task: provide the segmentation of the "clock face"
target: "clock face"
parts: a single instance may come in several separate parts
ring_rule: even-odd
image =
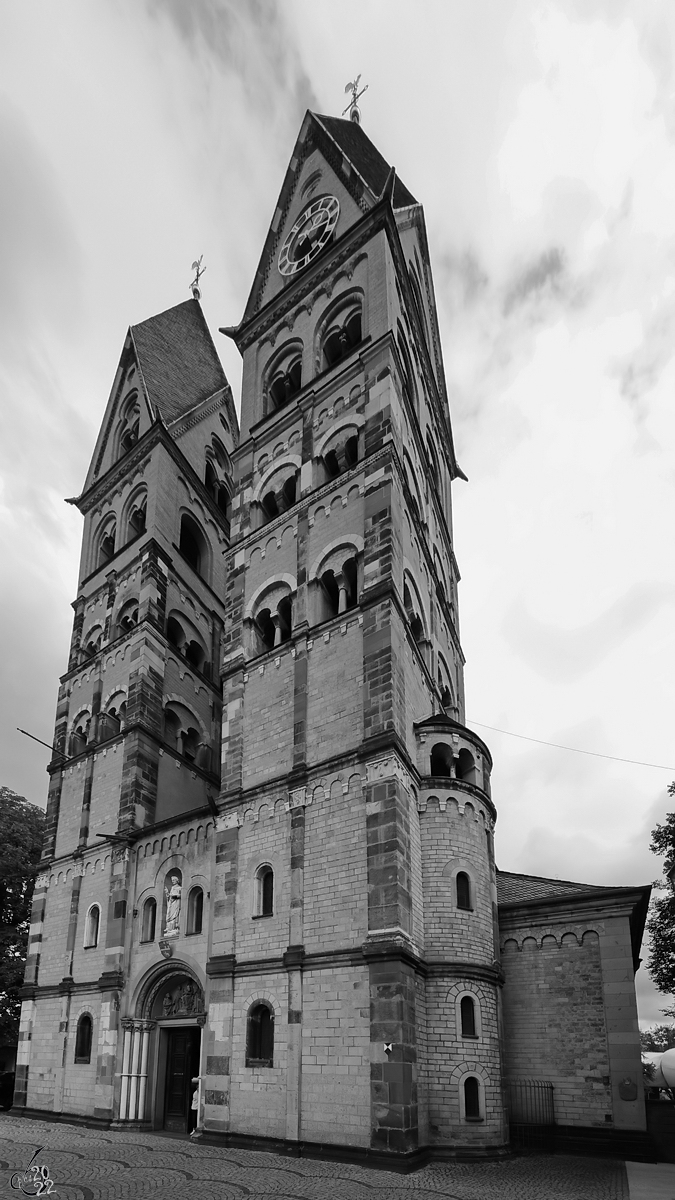
[[[339,216],[339,200],[333,196],[324,196],[313,201],[303,211],[296,221],[286,238],[279,253],[278,268],[282,276],[291,276],[303,269],[319,254],[331,238]]]

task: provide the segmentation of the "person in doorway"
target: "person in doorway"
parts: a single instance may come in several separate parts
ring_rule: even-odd
[[[199,1100],[199,1077],[192,1077],[191,1082],[194,1089],[191,1104],[191,1113],[198,1114]],[[193,1116],[191,1115],[190,1125],[194,1122],[195,1126],[191,1131],[190,1135],[191,1137],[196,1135],[198,1131],[196,1125],[198,1119],[197,1115]]]

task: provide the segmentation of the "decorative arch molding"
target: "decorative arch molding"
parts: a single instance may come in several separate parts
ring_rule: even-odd
[[[180,705],[184,708],[188,710],[198,724],[201,731],[208,744],[211,745],[211,737],[203,721],[192,705],[188,703],[182,694],[170,693],[165,693],[162,698],[162,709],[164,709],[168,703],[172,702]]]
[[[416,467],[412,460],[410,453],[404,447],[402,461],[403,475],[409,489],[416,503],[418,519],[422,525],[426,525],[426,501],[423,496],[418,477],[419,470],[419,466]]]
[[[291,468],[295,471],[300,471],[301,467],[301,456],[289,453],[274,461],[270,467],[266,469],[251,498],[251,502],[259,502],[266,490],[270,481],[277,473],[282,474],[285,468]]]
[[[153,966],[144,974],[136,986],[129,1007],[130,1015],[137,1019],[149,1019],[155,999],[163,987],[174,977],[185,976],[197,985],[203,997],[206,989],[206,978],[193,960],[185,958],[176,958]]]
[[[491,1083],[491,1076],[487,1069],[480,1063],[474,1060],[466,1059],[465,1061],[456,1065],[451,1073],[450,1078],[461,1084],[468,1075],[477,1075],[485,1085]]]
[[[353,789],[361,796],[366,777],[361,775],[358,771],[347,770],[330,777],[326,777],[299,788],[292,790],[284,796],[271,797],[251,805],[242,812],[236,812],[225,814],[217,819],[217,831],[222,832],[233,827],[240,827],[246,822],[256,823],[260,820],[283,817],[295,808],[308,807],[315,802],[319,803],[331,795],[334,789],[342,796],[347,796]]]
[[[486,1004],[486,998],[484,992],[478,985],[472,983],[459,985],[456,990],[454,997],[455,1024],[457,1037],[460,1044],[463,1038],[472,1037],[463,1032],[461,1010],[462,1000],[469,999],[473,1002],[473,1015],[475,1030],[474,1035],[478,1040],[482,1039],[483,1016]]]
[[[112,612],[111,628],[115,637],[121,636],[116,631],[116,627],[121,613],[127,606],[131,607],[134,603],[140,608],[140,597],[125,589],[124,592],[118,592]]]
[[[91,635],[98,629],[100,629],[102,636],[104,631],[104,617],[101,615],[95,615],[88,625],[84,628],[80,637],[80,646],[84,647],[91,638]]]
[[[287,356],[304,355],[304,344],[301,337],[290,335],[279,345],[274,344],[274,350],[264,366],[263,379],[263,390],[266,391],[269,385],[270,378]],[[292,316],[287,318],[276,327],[276,334],[275,343],[281,333],[287,330],[290,334],[301,313],[297,310]]]
[[[437,795],[437,791],[443,793],[443,788],[435,784],[432,794],[420,794],[417,803],[417,810],[420,815],[429,812],[432,816],[435,812],[448,813],[449,817],[455,816],[482,822],[487,831],[494,832],[495,823],[490,814],[484,810],[483,804],[472,798],[464,799],[455,794],[448,794],[454,791],[454,787],[462,788],[461,781],[449,780],[447,794]],[[472,787],[471,784],[464,787]]]
[[[241,1005],[241,1011],[247,1014],[253,1004],[260,1003],[265,1003],[272,1008],[275,1018],[282,1016],[282,1005],[275,993],[263,988],[259,988],[248,995],[243,1001]]]
[[[144,495],[147,497],[148,493],[148,487],[145,481],[136,483],[134,480],[122,504],[120,515],[120,520],[124,530],[126,531],[129,515],[134,504]]]
[[[203,633],[199,630],[201,636],[210,637],[212,627],[210,614],[200,606],[199,602],[192,597],[178,588],[178,595],[180,603],[193,611],[187,618],[189,620],[204,622],[206,628]],[[170,611],[181,611],[175,608],[175,602],[172,601],[173,607]]]
[[[320,553],[316,556],[308,573],[308,583],[317,578],[320,567],[324,564],[327,558],[342,549],[354,551],[355,554],[363,553],[364,545],[364,538],[357,534],[347,533],[333,540],[323,547]]]
[[[538,930],[536,934],[530,929],[510,932],[500,943],[502,952],[517,952],[522,953],[524,949],[540,950],[545,948],[544,943],[555,943],[557,949],[561,949],[565,944],[573,944],[577,946],[582,946],[586,944],[596,944],[599,940],[599,931],[591,927],[587,928],[581,933],[577,930],[564,929],[560,927],[556,929],[547,928],[544,932]]]
[[[191,826],[186,830],[182,830],[177,834],[172,834],[170,838],[156,838],[146,841],[143,845],[139,844],[137,853],[139,858],[143,857],[154,856],[167,850],[171,854],[180,850],[183,844],[188,845],[203,840],[205,847],[209,845],[209,839],[214,827],[213,822],[209,821],[205,825],[201,823],[195,826]],[[184,843],[179,843],[181,838],[184,838]]]
[[[125,701],[128,697],[128,691],[125,685],[118,684],[111,689],[102,699],[101,704],[101,712],[106,712],[111,700],[116,697],[124,697]]]
[[[358,308],[361,316],[361,327],[362,341],[367,335],[366,325],[367,307],[365,303],[365,290],[360,284],[345,288],[336,295],[334,287],[331,294],[324,290],[330,299],[315,328],[314,337],[314,366],[316,371],[321,370],[321,355],[325,336],[331,325],[345,311]],[[338,277],[334,283],[340,282]]]
[[[352,428],[358,434],[365,424],[365,420],[363,416],[356,413],[352,413],[336,421],[325,433],[315,448],[313,457],[318,458],[322,457],[326,448],[335,436],[336,438],[342,430]]]
[[[75,714],[71,720],[68,727],[69,733],[72,733],[80,719],[85,716],[90,718],[92,713],[92,707],[90,703],[85,705],[80,705],[77,709]]]
[[[457,1087],[458,1096],[460,1121],[464,1123],[471,1120],[466,1114],[464,1085],[467,1079],[474,1078],[478,1081],[479,1120],[487,1123],[486,1100],[486,1090],[494,1081],[486,1070],[480,1063],[467,1060],[453,1069],[450,1077]]]
[[[273,589],[284,585],[288,587],[293,595],[297,590],[297,580],[295,576],[285,572],[281,572],[264,581],[254,592],[247,603],[244,615],[244,619],[251,618],[260,601],[264,596],[266,592],[271,592]]]
[[[404,590],[407,582],[418,602],[424,626],[424,638],[429,639],[430,621],[428,594],[425,601],[416,574],[410,561],[404,555],[403,562],[403,580]]]
[[[178,474],[177,479],[183,486],[188,498],[188,504],[184,500],[180,507],[178,515],[178,527],[183,516],[188,515],[203,527],[204,535],[207,540],[211,532],[216,537],[218,544],[225,543],[229,546],[226,536],[210,512],[202,502],[200,498],[190,484],[182,475]]]

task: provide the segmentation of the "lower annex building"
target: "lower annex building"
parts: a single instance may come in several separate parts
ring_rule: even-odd
[[[181,1132],[196,1128],[199,1136],[415,1161],[423,1154],[495,1154],[508,1147],[510,1122],[554,1122],[562,1139],[638,1147],[646,1129],[634,984],[649,889],[598,887],[496,871],[489,747],[466,725],[451,512],[451,482],[461,474],[454,452],[423,210],[358,123],[307,113],[288,168],[242,320],[228,330],[243,358],[241,423],[195,291],[193,298],[129,329],[82,494],[83,542],[70,655],[58,696],[43,859],[36,887],[25,982],[14,1111]]]

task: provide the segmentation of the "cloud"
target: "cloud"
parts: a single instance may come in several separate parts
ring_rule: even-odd
[[[671,584],[642,582],[635,584],[595,619],[575,629],[562,629],[534,618],[528,611],[522,598],[513,602],[505,613],[502,629],[508,643],[531,669],[552,682],[560,684],[579,679],[595,669],[605,657],[624,644],[632,634],[647,624],[663,605],[672,602],[675,590]]]
[[[191,49],[207,74],[217,70],[224,70],[241,81],[246,104],[252,111],[269,113],[271,101],[278,109],[280,94],[286,95],[288,107],[293,111],[316,107],[316,97],[308,75],[303,68],[282,7],[276,0],[249,0],[243,5],[232,0],[192,0],[188,5],[179,0],[146,0],[147,10],[154,20],[172,22],[179,35]]]
[[[81,310],[81,248],[54,171],[47,156],[19,110],[5,97],[0,96],[0,168],[3,184],[0,195],[0,343],[5,361],[9,358],[26,365],[26,348],[32,344],[42,322],[61,336],[67,337],[69,328],[78,321]]]
[[[523,270],[509,286],[504,301],[504,312],[507,317],[515,308],[520,306],[529,298],[535,297],[540,298],[543,290],[559,296],[565,269],[565,254],[559,247],[552,247],[538,256],[536,260]]]

